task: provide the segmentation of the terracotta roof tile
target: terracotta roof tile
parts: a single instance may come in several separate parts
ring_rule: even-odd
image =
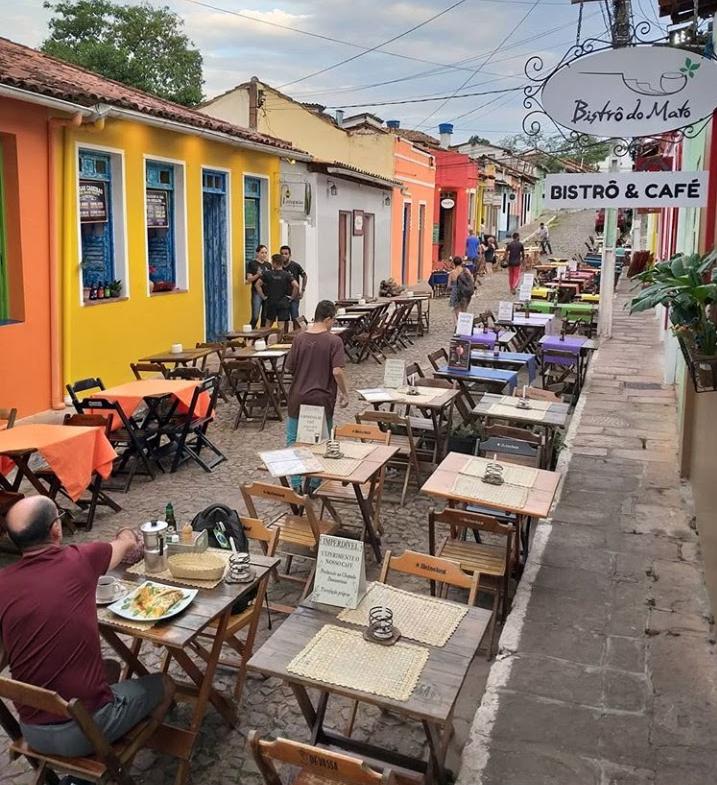
[[[219,120],[179,104],[146,93],[140,90],[106,78],[88,70],[52,57],[4,38],[0,37],[0,83],[35,93],[89,107],[100,103],[145,114],[149,116],[170,120],[198,129],[223,133],[239,139],[284,150],[295,150],[291,143]]]
[[[400,128],[396,129],[391,128],[390,131],[395,134],[409,141],[425,145],[429,147],[439,147],[440,143],[439,140],[421,131]]]

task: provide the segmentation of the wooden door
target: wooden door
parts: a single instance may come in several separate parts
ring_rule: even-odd
[[[347,297],[347,278],[350,262],[351,212],[347,211],[339,211],[338,238],[338,299],[343,299]]]
[[[411,202],[404,203],[403,214],[402,250],[401,267],[401,284],[407,284],[410,247],[411,215]]]

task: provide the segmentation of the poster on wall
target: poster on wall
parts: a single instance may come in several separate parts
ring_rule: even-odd
[[[162,190],[152,189],[147,189],[146,196],[146,220],[148,228],[168,228],[168,205],[167,192]]]
[[[363,236],[364,232],[364,210],[353,210],[353,236]]]
[[[623,171],[610,173],[568,174],[555,174],[546,176],[544,206],[548,208],[578,208],[601,207],[606,208],[629,207],[635,208],[650,207],[664,208],[669,207],[702,207],[707,204],[708,184],[708,171],[665,171],[645,172]]]
[[[79,187],[80,219],[81,223],[95,223],[106,222],[108,221],[106,182],[87,180],[80,180]]]

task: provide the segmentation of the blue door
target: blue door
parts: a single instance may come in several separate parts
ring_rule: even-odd
[[[209,342],[222,338],[229,328],[228,319],[227,231],[226,173],[203,170],[203,206],[204,252],[205,316],[206,338]]]

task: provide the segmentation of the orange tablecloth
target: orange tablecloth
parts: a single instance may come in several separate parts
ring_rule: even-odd
[[[177,398],[184,411],[189,410],[194,392],[199,382],[190,380],[148,379],[134,381],[113,387],[99,393],[95,393],[90,397],[97,398],[102,398],[109,401],[117,401],[127,417],[131,417],[145,397],[159,396],[167,394],[172,394]],[[204,416],[208,409],[210,401],[209,394],[205,392],[200,396],[195,415]]]
[[[32,449],[37,450],[62,483],[73,501],[78,499],[82,493],[90,484],[95,471],[105,479],[110,476],[116,453],[106,436],[103,428],[40,424],[20,425],[0,433],[0,452]]]

